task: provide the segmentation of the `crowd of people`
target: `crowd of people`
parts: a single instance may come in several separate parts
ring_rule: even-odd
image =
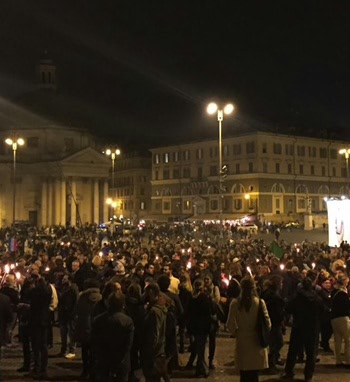
[[[18,338],[23,350],[23,364],[17,371],[36,380],[47,380],[48,354],[53,345],[53,326],[58,325],[60,334],[60,351],[54,357],[76,358],[77,347],[81,348],[82,367],[81,380],[131,382],[137,381],[141,369],[146,382],[169,381],[173,372],[180,369],[179,354],[188,352],[187,364],[181,367],[193,371],[194,377],[208,377],[210,372],[215,369],[216,339],[219,330],[230,332],[235,339],[235,364],[240,373],[242,382],[257,382],[260,370],[272,374],[279,374],[284,366],[283,380],[293,379],[295,363],[305,361],[305,381],[311,381],[320,351],[331,353],[330,338],[334,336],[335,365],[341,368],[350,368],[350,305],[347,274],[350,269],[350,246],[345,242],[338,248],[329,248],[326,243],[305,242],[289,244],[279,239],[277,253],[274,246],[252,236],[241,238],[237,232],[226,224],[222,233],[215,225],[196,225],[189,223],[181,225],[145,226],[123,237],[123,232],[101,232],[93,226],[79,228],[53,227],[45,231],[45,239],[36,232],[14,238],[14,233],[9,230],[0,231],[0,245],[2,268],[0,295],[0,341],[3,346],[12,347],[18,327]],[[268,346],[262,346],[256,329],[261,309],[269,329]],[[288,325],[291,329],[287,359],[285,365],[280,355]],[[208,360],[205,355],[208,342]],[[345,355],[341,356],[343,343]]]

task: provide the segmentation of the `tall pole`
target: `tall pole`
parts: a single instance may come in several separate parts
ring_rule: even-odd
[[[219,132],[219,174],[218,172],[219,180],[219,209],[220,229],[220,235],[222,235],[223,212],[223,205],[222,184],[223,180],[222,173],[222,128],[223,114],[223,110],[218,110],[218,114]]]
[[[350,195],[350,187],[349,170],[349,162],[350,150],[349,148],[347,149],[344,148],[339,150],[339,154],[344,155],[346,163],[346,175],[347,179],[346,180],[347,188],[348,198]]]
[[[223,235],[223,197],[222,193],[223,189],[223,183],[222,185],[224,179],[227,175],[227,166],[224,171],[223,167],[222,158],[222,123],[224,114],[231,114],[235,108],[232,104],[228,104],[223,108],[219,108],[216,103],[212,102],[207,107],[207,114],[213,115],[217,113],[217,118],[219,126],[219,171],[218,175],[219,179],[219,203],[218,208],[219,206],[220,230],[220,236],[222,239]]]
[[[113,196],[115,196],[115,153],[113,153],[111,154],[112,162],[112,184],[113,192]]]
[[[347,182],[348,190],[347,188],[348,195],[349,197],[349,191],[350,193],[349,188],[349,150],[347,150],[345,154],[346,166]]]
[[[17,142],[14,142],[12,146],[13,152],[13,226],[15,223],[16,205],[16,156],[17,146]]]
[[[18,146],[22,146],[26,143],[25,142],[23,138],[11,139],[13,138],[5,138],[5,143],[11,147],[13,151],[13,171],[12,175],[13,179],[13,202],[12,206],[13,210],[12,215],[12,223],[14,226],[16,219],[16,155],[18,147]]]

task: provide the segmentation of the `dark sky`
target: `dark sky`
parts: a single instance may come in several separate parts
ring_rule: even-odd
[[[350,139],[350,110],[349,106],[350,78],[350,1],[306,0],[298,1],[172,0],[0,0],[0,97],[10,100],[34,89],[35,67],[46,49],[57,66],[59,78],[59,95],[79,103],[87,112],[82,124],[101,136],[124,145],[153,147],[158,145],[217,136],[217,122],[205,114],[206,104],[213,99],[222,102],[232,101],[238,109],[233,117],[225,120],[224,134],[258,129],[268,131]]]

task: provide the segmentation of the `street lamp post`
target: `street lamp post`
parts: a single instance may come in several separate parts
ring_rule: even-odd
[[[121,153],[120,149],[106,149],[105,152],[106,155],[111,157],[112,161],[112,185],[113,191],[114,193],[115,183],[115,161],[116,157],[120,155]]]
[[[20,138],[13,139],[8,137],[5,141],[5,143],[12,147],[13,153],[13,205],[12,203],[13,211],[13,225],[15,224],[16,214],[16,161],[16,157],[18,146],[23,146],[25,142],[24,139]]]
[[[348,193],[350,192],[349,187],[349,164],[350,148],[346,149],[340,149],[338,153],[345,156],[346,166],[347,186],[348,186],[347,189]]]
[[[208,114],[212,115],[217,113],[217,117],[219,130],[219,185],[219,203],[220,225],[220,234],[222,235],[223,211],[223,194],[222,196],[224,176],[226,176],[227,170],[226,166],[223,166],[222,155],[222,123],[224,118],[224,114],[229,115],[234,111],[234,107],[231,103],[226,105],[221,110],[216,103],[210,103],[207,107]]]

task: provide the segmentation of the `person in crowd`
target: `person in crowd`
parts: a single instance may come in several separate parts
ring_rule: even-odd
[[[155,267],[153,263],[147,263],[144,268],[144,272],[143,279],[144,281],[146,277],[155,279]],[[142,284],[141,285],[142,287]]]
[[[175,294],[178,294],[179,292],[179,286],[180,282],[178,278],[177,278],[173,275],[173,271],[170,265],[167,264],[163,266],[163,273],[167,275],[169,277],[170,281],[169,291]]]
[[[6,338],[4,334],[5,334],[9,324],[12,322],[13,318],[10,298],[6,295],[1,293],[0,296],[0,351],[2,346],[6,344]],[[2,380],[2,376],[0,371],[0,381]],[[1,358],[1,350],[0,352],[0,360]]]
[[[215,309],[215,311],[212,316],[212,323],[210,327],[209,340],[209,369],[214,370],[215,368],[214,360],[216,348],[216,340],[217,332],[219,328],[219,318],[224,319],[224,313],[220,305],[220,301],[221,297],[219,287],[213,283],[212,277],[210,273],[206,273],[203,278],[204,284],[206,291],[213,301],[213,305]]]
[[[140,262],[138,262],[135,267],[133,275],[131,277],[132,282],[135,283],[139,284],[142,290],[144,289],[145,285],[145,274],[144,265]],[[152,278],[153,280],[153,277]]]
[[[329,343],[333,333],[331,322],[332,300],[333,285],[332,280],[328,277],[323,278],[325,279],[320,280],[321,288],[321,295],[324,305],[324,310],[321,323],[321,334],[320,345],[324,352],[329,353],[333,353]]]
[[[58,294],[55,285],[51,283],[50,282],[47,278],[48,274],[45,270],[44,276],[48,286],[51,290],[51,299],[49,308],[50,320],[48,330],[48,347],[50,350],[53,346],[53,326],[55,323],[55,311],[57,311],[58,305]]]
[[[121,286],[120,284],[113,281],[108,281],[104,286],[102,292],[102,298],[95,305],[93,309],[93,314],[92,312],[93,317],[95,317],[101,314],[106,312],[108,309],[108,299],[111,294],[121,290]]]
[[[336,366],[350,368],[350,302],[347,288],[349,283],[349,277],[344,273],[340,273],[336,276],[335,283],[335,287],[333,293],[331,305],[331,323],[334,335],[334,348],[336,360]],[[341,352],[343,342],[344,344],[344,353],[345,363],[342,361]]]
[[[75,343],[73,339],[74,333],[75,319],[74,315],[79,293],[77,285],[73,283],[73,279],[71,275],[63,275],[61,282],[61,288],[59,297],[58,310],[58,322],[60,330],[61,346],[60,352],[57,356],[68,358],[66,359],[71,359],[75,358]]]
[[[5,338],[6,346],[12,346],[13,344],[12,340],[13,334],[13,330],[15,326],[17,319],[17,307],[19,303],[19,292],[16,286],[16,280],[14,275],[9,274],[6,277],[4,285],[0,290],[0,293],[9,297],[11,305],[11,313],[12,319],[8,324],[6,328],[6,333]]]
[[[259,341],[258,334],[256,329],[258,316],[259,302],[260,301],[263,314],[269,328],[271,328],[271,323],[265,303],[263,300],[259,300],[255,282],[252,277],[244,277],[241,282],[241,294],[237,299],[233,299],[230,305],[228,317],[226,325],[228,329],[236,339],[235,360],[236,366],[240,373],[240,382],[258,382],[259,378],[259,370],[268,369],[268,353],[267,348],[262,348]]]
[[[280,378],[288,380],[294,377],[294,369],[297,359],[298,353],[302,347],[305,349],[306,359],[304,370],[304,377],[306,382],[310,382],[313,376],[315,367],[320,329],[322,316],[324,308],[322,300],[318,293],[314,289],[312,280],[308,277],[305,277],[300,285],[294,298],[288,302],[286,309],[293,317],[293,325],[291,331],[290,340],[285,368],[285,374]]]
[[[192,294],[193,290],[189,274],[185,272],[180,275],[179,281],[180,279],[179,290],[179,296],[183,309],[183,313],[179,319],[179,353],[181,354],[185,352],[185,335],[187,322],[188,318],[188,314],[189,304],[192,298]]]
[[[261,297],[265,302],[271,322],[271,329],[269,337],[269,371],[273,374],[278,373],[277,365],[283,365],[283,363],[280,359],[280,352],[283,346],[284,341],[283,340],[284,320],[285,312],[285,302],[281,296],[282,284],[282,277],[274,273],[269,279],[265,281]]]
[[[29,307],[29,322],[28,322],[34,361],[34,367],[30,374],[36,380],[47,380],[48,352],[48,332],[50,324],[50,307],[52,296],[52,292],[51,288],[42,276],[33,274],[32,276],[33,282],[28,293]]]
[[[133,342],[131,350],[130,359],[130,367],[129,382],[138,382],[138,378],[136,377],[135,372],[140,366],[140,350],[142,345],[141,341],[143,329],[143,324],[145,313],[144,307],[142,303],[142,293],[140,285],[133,282],[127,289],[126,298],[126,306],[125,310],[128,315],[132,318],[134,325],[134,335]]]
[[[80,268],[80,262],[77,260],[76,260],[72,262],[72,275],[73,283],[77,285],[80,292],[81,291],[83,290],[84,280],[85,280],[84,273]]]
[[[145,289],[144,296],[144,300],[146,304],[146,311],[143,324],[143,330],[141,340],[142,345],[141,349],[141,362],[143,373],[147,382],[160,382],[162,377],[168,382],[169,378],[167,372],[167,362],[165,349],[166,341],[166,326],[167,312],[166,307],[160,303],[161,292],[157,283],[150,283]]]
[[[125,305],[125,296],[119,291],[111,294],[108,298],[107,311],[97,316],[93,322],[91,333],[91,345],[94,356],[95,369],[94,372],[95,382],[128,382],[130,363],[130,354],[132,346],[134,333],[134,325],[132,319],[123,312]]]
[[[83,367],[82,373],[80,377],[83,380],[93,379],[93,356],[91,346],[91,329],[94,307],[102,298],[99,288],[99,283],[93,279],[87,279],[84,283],[84,291],[79,296],[75,309],[74,318],[76,323],[74,333],[74,341],[81,344]]]
[[[170,277],[166,274],[162,274],[157,278],[157,283],[159,287],[162,294],[162,301],[167,309],[166,332],[166,353],[168,360],[168,364],[169,372],[175,369],[179,369],[178,358],[178,352],[176,340],[176,334],[177,325],[183,314],[183,308],[180,300],[178,295],[173,293],[169,291],[170,281]]]
[[[29,297],[30,291],[34,286],[34,280],[30,273],[24,280],[20,293],[20,301],[17,308],[18,316],[18,325],[19,339],[22,343],[23,361],[23,365],[16,370],[21,373],[30,371],[31,361],[31,349],[30,330],[29,325],[30,303]]]
[[[197,357],[196,370],[195,376],[207,378],[209,375],[209,369],[205,359],[205,349],[208,338],[211,332],[211,327],[213,323],[213,317],[216,313],[214,303],[210,294],[202,279],[197,279],[193,285],[193,297],[189,303],[188,310],[188,332],[195,338],[191,348],[191,354],[186,368],[192,367],[196,357]]]

